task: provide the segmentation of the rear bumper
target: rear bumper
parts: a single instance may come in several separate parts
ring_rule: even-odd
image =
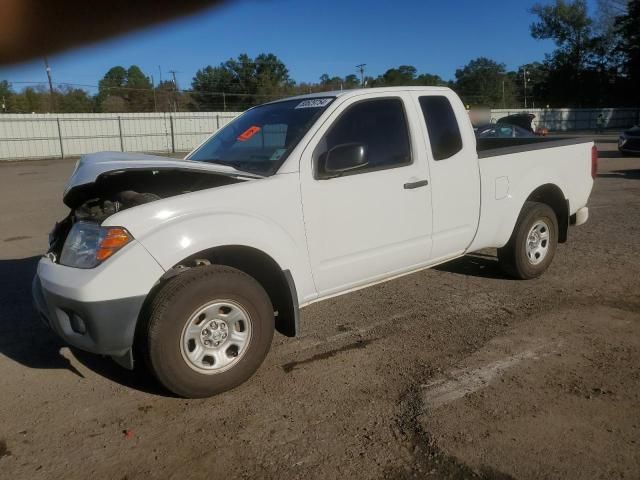
[[[582,207],[576,211],[576,213],[571,216],[570,220],[570,224],[577,226],[581,225],[587,222],[589,217],[589,211],[588,207]]]
[[[48,258],[41,258],[32,286],[32,294],[35,307],[43,321],[68,344],[83,350],[120,359],[130,357],[138,317],[147,294],[162,275],[164,271],[141,245],[134,243],[129,245],[107,262],[95,268],[86,270],[68,267],[54,263]]]

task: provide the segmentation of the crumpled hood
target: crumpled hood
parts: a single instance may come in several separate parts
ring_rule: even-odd
[[[63,199],[68,205],[68,198],[75,189],[92,184],[102,175],[121,172],[128,170],[159,170],[198,171],[242,178],[261,178],[260,176],[249,173],[239,171],[229,166],[178,159],[168,157],[135,153],[109,152],[100,152],[82,156],[78,162],[65,188]]]

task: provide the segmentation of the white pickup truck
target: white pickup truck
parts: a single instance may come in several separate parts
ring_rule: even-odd
[[[308,304],[433,266],[486,247],[498,247],[498,259],[506,274],[525,280],[541,275],[549,266],[559,242],[566,242],[569,225],[587,221],[587,204],[597,167],[597,152],[591,140],[539,138],[477,140],[462,102],[449,88],[396,87],[321,93],[281,100],[252,108],[204,141],[183,160],[137,154],[105,153],[86,155],[77,164],[63,197],[71,212],[50,234],[50,251],[41,259],[33,285],[34,302],[44,321],[71,346],[112,357],[125,367],[133,368],[134,359],[143,359],[157,379],[168,389],[184,397],[204,397],[238,386],[257,370],[269,350],[274,329],[292,337],[299,333],[299,309]]]

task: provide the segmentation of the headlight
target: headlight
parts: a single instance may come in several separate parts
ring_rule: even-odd
[[[627,141],[627,136],[625,134],[621,134],[623,135],[620,135],[619,140],[618,142],[619,146],[623,146]]]
[[[107,259],[124,246],[131,241],[133,237],[123,228],[119,227],[102,227],[94,223],[84,222],[78,222],[72,228],[66,240],[61,254],[60,263],[67,266],[86,269],[95,267],[103,261]]]

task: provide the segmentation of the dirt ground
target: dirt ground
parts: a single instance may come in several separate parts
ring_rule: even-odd
[[[308,307],[302,313],[303,336],[293,340],[276,335],[271,352],[257,375],[236,390],[207,400],[187,400],[171,397],[146,376],[121,369],[109,360],[64,347],[38,320],[31,309],[30,282],[51,225],[65,214],[60,195],[74,161],[39,161],[0,165],[0,465],[1,479],[267,478],[493,478],[640,478],[640,158],[619,158],[613,138],[602,137],[600,174],[590,202],[591,218],[586,225],[571,229],[569,243],[560,246],[550,270],[540,279],[525,282],[509,280],[498,271],[494,251],[473,254],[433,269]]]

